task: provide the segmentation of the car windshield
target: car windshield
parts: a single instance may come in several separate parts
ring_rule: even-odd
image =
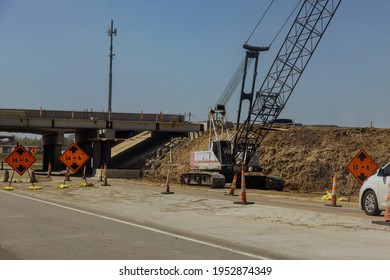
[[[388,163],[378,171],[378,175],[385,176],[383,177],[390,176],[390,163]]]

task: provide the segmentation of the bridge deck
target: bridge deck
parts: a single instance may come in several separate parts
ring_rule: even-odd
[[[104,112],[74,111],[36,110],[6,109],[0,109],[0,131],[36,133],[43,134],[55,131],[63,131],[69,133],[82,130],[98,130],[107,128],[107,124],[108,114]],[[201,124],[185,122],[183,115],[166,114],[120,113],[111,113],[112,128],[116,131],[149,131],[172,132],[195,132],[201,130]]]

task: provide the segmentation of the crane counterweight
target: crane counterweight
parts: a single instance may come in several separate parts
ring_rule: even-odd
[[[267,51],[271,48],[269,47],[263,47],[253,46],[246,44],[244,44],[243,47],[245,49],[252,52],[260,52]]]

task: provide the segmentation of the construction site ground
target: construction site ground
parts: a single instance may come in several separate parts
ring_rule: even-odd
[[[378,166],[383,166],[390,161],[388,150],[390,135],[390,129],[372,128],[347,128],[320,126],[285,126],[269,132],[259,149],[260,164],[263,168],[263,174],[278,176],[284,179],[286,183],[285,190],[303,193],[323,192],[331,189],[333,176],[337,176],[337,188],[343,194],[349,195],[351,191],[356,194],[360,186],[347,169],[346,166],[360,150],[364,149]],[[173,163],[171,177],[173,181],[179,182],[180,174],[190,170],[189,159],[191,151],[208,150],[209,136],[207,131],[202,136],[195,140],[184,139],[174,144],[171,156],[167,153],[157,153],[156,157],[144,172],[145,177],[151,179],[164,180],[171,165],[170,161],[172,157]]]
[[[189,155],[191,151],[207,149],[208,139],[207,132],[193,141],[185,138],[176,141],[170,152],[159,151],[144,171],[144,177],[140,180],[108,179],[110,186],[103,186],[98,177],[87,178],[89,183],[93,183],[94,187],[80,187],[80,183],[86,182],[82,178],[72,175],[69,188],[58,188],[64,181],[64,176],[54,176],[47,178],[43,175],[38,175],[36,184],[43,187],[38,190],[30,190],[31,183],[18,181],[11,184],[16,189],[10,192],[60,204],[132,222],[188,237],[217,244],[247,253],[244,257],[251,258],[294,259],[390,259],[390,254],[386,245],[390,237],[389,227],[373,224],[372,221],[382,221],[384,216],[372,217],[365,215],[358,205],[358,192],[360,187],[345,166],[356,154],[363,147],[379,167],[390,160],[387,152],[390,129],[364,128],[312,127],[288,127],[280,131],[271,131],[260,148],[260,159],[266,173],[283,177],[287,184],[283,192],[254,189],[247,189],[247,200],[255,203],[251,205],[233,204],[241,197],[224,195],[229,192],[229,187],[213,189],[207,187],[185,186],[178,184],[179,173],[189,170]],[[331,190],[333,175],[337,176],[338,195],[345,200],[337,203],[343,207],[328,207],[324,205],[329,201],[322,200],[326,190]],[[166,181],[169,167],[172,175],[169,185],[174,194],[170,195],[160,194],[166,190]],[[9,182],[2,182],[1,188],[8,186]],[[240,190],[236,189],[236,194],[240,194]]]
[[[322,199],[322,193],[303,193],[287,191],[282,192],[258,190],[247,190],[247,200],[255,203],[251,205],[234,204],[241,197],[225,195],[230,188],[214,189],[203,187],[191,187],[170,183],[169,188],[174,194],[161,194],[168,189],[164,181],[108,179],[108,187],[96,177],[86,179],[94,187],[79,187],[85,181],[79,177],[71,177],[71,181],[66,181],[67,188],[58,188],[64,184],[64,176],[54,176],[48,179],[44,176],[38,176],[38,182],[33,185],[43,187],[38,190],[30,190],[31,183],[21,182],[11,183],[15,189],[10,193],[35,198],[41,200],[82,210],[113,218],[131,222],[220,246],[245,253],[244,258],[297,259],[390,259],[390,253],[385,245],[390,237],[388,227],[372,224],[372,220],[380,220],[384,217],[367,217],[359,208],[354,195],[350,202],[338,202],[343,207],[327,207]],[[1,188],[8,186],[8,183],[2,183]],[[238,189],[235,194],[241,194]]]

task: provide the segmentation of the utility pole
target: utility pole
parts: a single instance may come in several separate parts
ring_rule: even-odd
[[[106,127],[106,134],[105,136],[106,138],[104,150],[104,154],[106,166],[108,169],[111,165],[111,143],[110,138],[114,137],[116,136],[111,134],[115,133],[112,128],[112,93],[112,64],[113,58],[116,54],[113,54],[113,36],[116,36],[117,32],[117,31],[116,27],[114,30],[113,25],[113,20],[111,20],[111,25],[107,31],[106,33],[107,33],[110,38],[110,51],[109,58],[110,56],[109,69],[109,83],[108,106],[108,117]]]
[[[108,29],[106,33],[110,36],[110,51],[109,58],[110,56],[109,71],[109,87],[108,106],[108,125],[110,126],[111,121],[112,105],[112,61],[115,54],[113,54],[113,36],[116,36],[117,32],[117,31],[116,27],[114,30],[113,25],[113,20],[111,20],[111,25],[109,29]]]

